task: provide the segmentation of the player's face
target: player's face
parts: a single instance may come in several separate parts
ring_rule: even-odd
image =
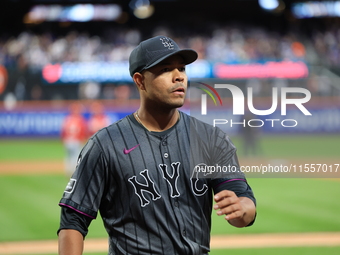
[[[187,89],[187,76],[185,70],[185,66],[182,56],[176,55],[169,58],[157,65],[149,69],[144,72],[144,86],[145,90],[142,94],[148,103],[152,103],[159,106],[170,108],[176,108],[181,107],[184,103],[186,93]]]

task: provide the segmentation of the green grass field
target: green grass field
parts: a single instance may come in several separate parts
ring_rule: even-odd
[[[307,157],[311,158],[316,157],[330,158],[334,157],[339,158],[340,156],[339,146],[340,142],[340,135],[307,135],[303,136],[299,135],[287,135],[275,136],[272,135],[259,137],[259,147],[261,150],[261,155],[270,158],[286,158]],[[12,140],[4,139],[0,141],[0,161],[38,160],[54,160],[63,159],[64,154],[64,150],[60,141],[51,139],[47,140],[40,139],[34,140],[24,140],[16,139]],[[242,158],[244,151],[242,140],[240,137],[230,137],[238,149],[239,157]]]
[[[253,188],[258,201],[258,217],[253,227],[239,229],[229,226],[224,220],[213,213],[213,221],[212,234],[286,233],[340,231],[340,204],[337,197],[340,192],[340,179],[291,178],[250,178],[249,182]],[[63,174],[45,174],[35,175],[0,175],[0,227],[0,242],[10,241],[56,239],[56,232],[59,222],[59,210],[58,203],[68,180]],[[271,158],[281,157],[288,158],[335,158],[340,160],[338,147],[340,140],[340,136],[330,135],[328,136],[295,136],[263,137],[261,143],[263,154]],[[15,161],[62,160],[65,152],[59,140],[0,140],[0,167],[2,162]],[[213,250],[211,255],[234,254],[302,254],[339,254],[340,247],[310,247],[289,248],[280,248]],[[87,238],[106,236],[100,219],[96,219],[92,224]],[[242,144],[240,139],[236,137],[232,139],[239,149],[239,157],[242,158]],[[96,253],[96,255],[101,255],[106,253]],[[94,255],[95,253],[86,253]]]

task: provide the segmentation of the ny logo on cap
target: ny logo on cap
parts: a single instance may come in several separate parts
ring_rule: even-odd
[[[167,47],[169,50],[174,49],[174,45],[173,42],[168,38],[164,37],[159,39],[161,40],[163,45],[165,46],[163,47]]]

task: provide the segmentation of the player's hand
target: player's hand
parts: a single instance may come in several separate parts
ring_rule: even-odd
[[[233,191],[225,190],[224,190],[214,195],[214,199],[216,203],[214,206],[214,209],[217,210],[217,214],[220,215],[226,215],[225,218],[227,220],[231,220],[231,219],[243,217],[245,213],[239,199]]]
[[[228,190],[224,190],[214,195],[214,199],[216,203],[214,206],[214,210],[217,210],[217,215],[225,215],[225,219],[229,221],[230,224],[237,227],[242,227],[246,226],[254,219],[255,215],[255,206],[252,200],[246,197],[239,197],[232,191]]]

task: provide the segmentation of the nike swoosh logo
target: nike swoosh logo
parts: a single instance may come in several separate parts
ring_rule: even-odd
[[[137,145],[133,147],[130,149],[123,148],[125,149],[123,150],[124,154],[128,154],[139,146],[139,144],[137,144]]]

